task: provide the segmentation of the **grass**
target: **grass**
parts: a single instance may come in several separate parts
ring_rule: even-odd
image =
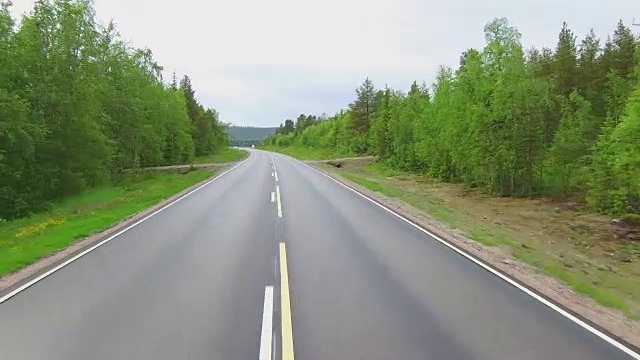
[[[0,224],[0,275],[15,271],[71,244],[74,240],[88,236],[153,205],[170,196],[192,185],[212,176],[212,170],[194,170],[183,174],[173,172],[161,173],[143,173],[127,174],[111,186],[92,189],[80,195],[71,197],[54,205],[51,211]]]
[[[239,161],[247,157],[249,153],[245,150],[229,147],[227,147],[217,153],[196,158],[190,163],[195,164],[221,163],[235,162]]]
[[[259,148],[263,150],[271,151],[280,153],[294,157],[303,160],[322,160],[331,159],[351,156],[346,154],[338,154],[332,151],[324,149],[309,148],[299,147],[289,147],[267,146],[260,146]]]
[[[578,211],[572,206],[543,199],[525,199],[495,198],[455,184],[445,184],[417,175],[394,170],[378,163],[347,162],[340,168],[324,167],[355,183],[393,198],[401,199],[453,228],[461,231],[468,237],[487,246],[497,247],[520,260],[537,268],[541,272],[561,280],[576,291],[590,296],[601,305],[621,310],[629,317],[635,319],[640,318],[640,243],[615,239],[610,217]]]

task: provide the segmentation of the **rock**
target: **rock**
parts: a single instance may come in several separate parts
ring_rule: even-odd
[[[631,231],[627,233],[626,237],[627,239],[636,241],[640,240],[640,231]]]
[[[614,235],[618,238],[626,238],[627,234],[629,233],[629,229],[625,228],[614,228],[613,231]]]
[[[623,220],[619,219],[612,219],[611,222],[612,225],[621,225],[623,224]]]
[[[626,227],[617,227],[619,228],[614,228],[613,232],[615,238],[636,241],[640,241],[640,230],[628,228]]]

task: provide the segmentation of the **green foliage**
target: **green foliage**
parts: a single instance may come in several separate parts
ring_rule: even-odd
[[[637,175],[640,168],[640,86],[638,86],[631,96],[627,104],[629,110],[618,125],[614,127],[610,125],[605,133],[601,138],[596,151],[596,164],[590,196],[592,204],[602,210],[610,210],[616,213],[625,214],[640,214],[640,176]]]
[[[524,196],[547,195],[584,196],[598,210],[617,213],[640,214],[640,185],[636,170],[640,168],[640,89],[630,98],[633,89],[638,87],[638,38],[620,21],[612,37],[602,45],[592,31],[580,43],[565,22],[562,26],[555,49],[530,49],[525,57],[519,32],[504,19],[496,19],[485,26],[486,45],[482,50],[470,49],[462,54],[458,69],[441,67],[430,90],[413,82],[407,94],[390,89],[376,90],[368,77],[356,91],[356,99],[344,110],[332,117],[321,119],[312,125],[286,120],[275,135],[266,139],[263,144],[273,147],[304,149],[318,153],[341,154],[376,154],[388,167],[420,173],[448,182],[459,182],[501,196]]]
[[[594,126],[594,118],[591,108],[591,104],[575,91],[566,99],[561,99],[562,105],[562,117],[558,131],[548,153],[551,169],[554,175],[552,178],[558,182],[552,186],[566,196],[573,190],[580,188],[582,184],[575,184],[584,180],[583,175],[576,173],[585,169],[587,156],[594,141],[591,137],[597,130]]]
[[[0,276],[18,269],[54,252],[69,246],[74,240],[88,236],[153,205],[166,198],[194,184],[211,177],[211,170],[196,169],[185,174],[175,172],[159,173],[155,172],[139,173],[130,172],[113,178],[115,185],[106,185],[91,189],[82,194],[71,196],[53,205],[50,211],[11,221],[0,225]]]
[[[198,155],[207,155],[227,146],[227,136],[215,110],[205,109],[195,100],[193,91],[187,93],[162,82],[162,67],[156,63],[150,50],[132,48],[118,35],[113,24],[102,26],[97,23],[91,0],[44,0],[36,2],[32,11],[17,26],[11,18],[6,6],[0,7],[0,218],[11,219],[47,208],[50,201],[81,193],[87,189],[105,183],[122,169],[183,163]]]

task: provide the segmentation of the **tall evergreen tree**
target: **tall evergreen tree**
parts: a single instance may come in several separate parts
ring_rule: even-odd
[[[362,134],[368,131],[375,113],[376,106],[376,92],[372,81],[368,78],[366,78],[362,85],[356,90],[356,99],[349,107],[351,111],[351,126],[357,134]]]
[[[554,58],[554,78],[556,94],[566,97],[577,87],[578,83],[577,51],[576,46],[576,38],[565,21],[559,35]]]

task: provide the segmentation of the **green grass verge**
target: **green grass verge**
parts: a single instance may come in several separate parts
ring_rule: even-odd
[[[604,273],[597,269],[578,267],[567,267],[553,254],[539,251],[528,246],[508,230],[500,226],[489,226],[480,218],[468,213],[464,209],[454,208],[438,197],[431,194],[411,189],[401,182],[406,179],[415,180],[416,175],[391,169],[380,163],[373,163],[356,170],[329,169],[345,178],[368,189],[390,197],[400,199],[454,228],[461,230],[470,238],[487,246],[506,246],[510,248],[514,257],[537,268],[542,272],[562,281],[576,291],[592,298],[598,303],[605,306],[621,310],[628,316],[635,319],[640,318],[638,310],[625,301],[625,297],[634,297],[630,290],[632,285],[622,274]],[[598,275],[601,280],[599,284],[593,282],[594,274]]]
[[[81,195],[71,197],[54,205],[51,211],[0,224],[0,275],[15,271],[51,253],[67,247],[76,239],[88,236],[153,205],[170,196],[192,185],[211,177],[213,173],[211,170],[195,170],[182,174],[174,172],[160,173],[142,173],[128,174],[111,186],[92,189]]]
[[[228,147],[221,150],[214,154],[204,156],[195,158],[191,163],[195,164],[224,163],[240,161],[248,156],[249,152],[245,150]]]
[[[338,154],[334,152],[329,150],[312,148],[296,147],[289,147],[267,146],[259,146],[259,149],[281,153],[287,155],[303,160],[325,160],[351,156],[353,155],[342,154]]]

